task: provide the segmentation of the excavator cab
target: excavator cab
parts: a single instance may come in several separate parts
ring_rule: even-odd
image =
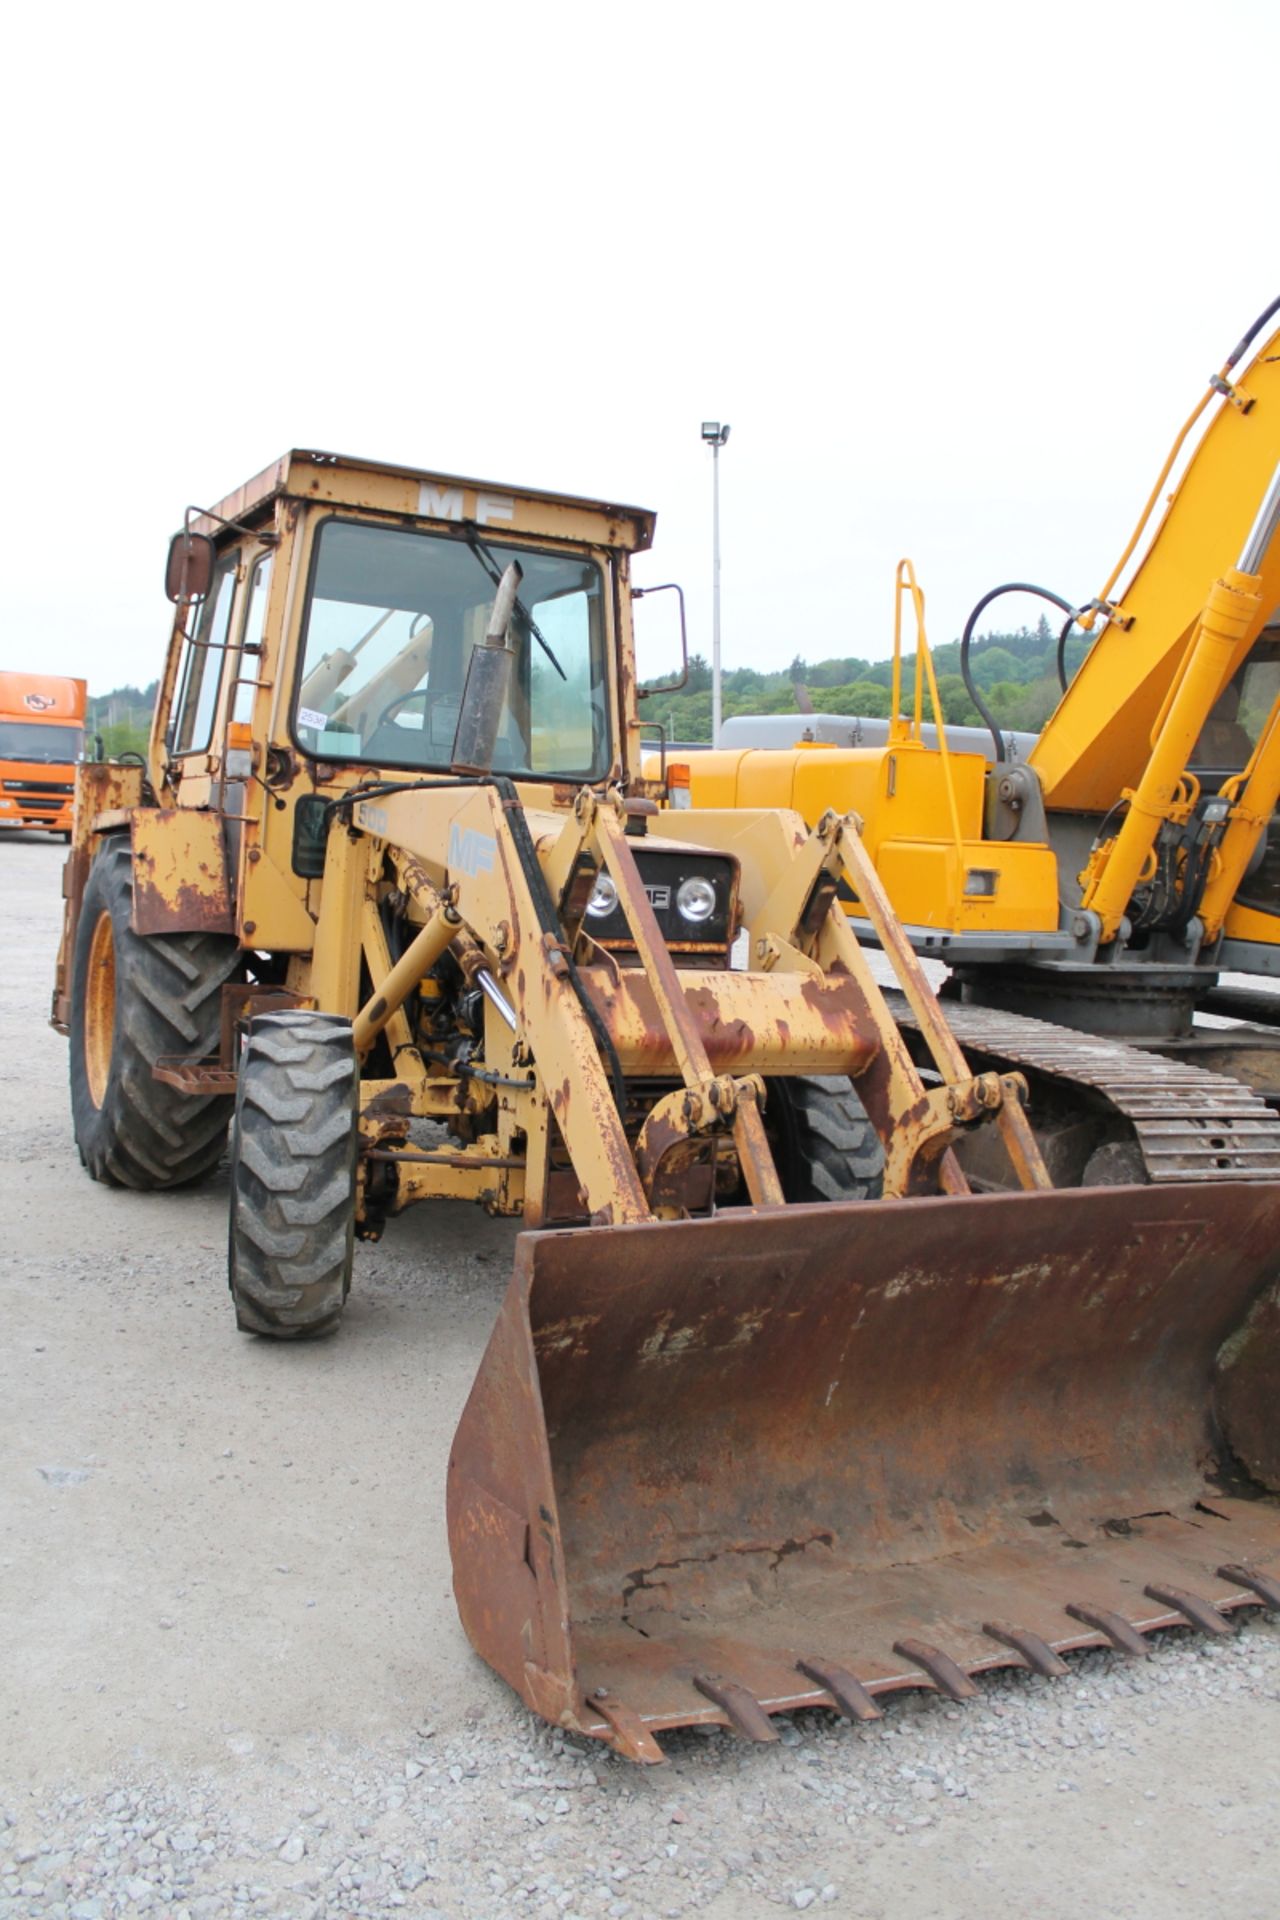
[[[1241,773],[1260,740],[1280,699],[1280,625],[1265,628],[1216,698],[1195,742],[1188,763],[1206,789],[1212,787],[1212,776],[1228,777]]]

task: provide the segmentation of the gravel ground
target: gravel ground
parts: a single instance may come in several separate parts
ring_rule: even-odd
[[[442,1517],[448,1441],[505,1284],[513,1230],[464,1208],[421,1209],[360,1253],[349,1324],[334,1342],[290,1352],[235,1335],[224,1283],[225,1182],[168,1199],[112,1192],[84,1178],[69,1140],[64,1043],[46,1027],[62,849],[30,838],[0,843],[9,960],[0,990],[0,1167],[5,1211],[0,1409],[0,1918],[375,1914],[630,1920],[806,1911],[902,1920],[902,1916],[1206,1916],[1274,1920],[1280,1763],[1280,1627],[1256,1615],[1223,1643],[1168,1634],[1141,1666],[1089,1653],[1057,1684],[1014,1673],[987,1680],[969,1707],[898,1695],[880,1726],[856,1729],[818,1712],[781,1723],[783,1746],[759,1751],[720,1733],[668,1736],[669,1766],[641,1771],[536,1724],[467,1648],[452,1608]]]

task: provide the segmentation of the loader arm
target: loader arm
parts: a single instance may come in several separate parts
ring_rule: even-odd
[[[708,1050],[728,1029],[745,1033],[761,1062],[770,1058],[766,1037],[783,982],[799,974],[800,998],[791,998],[785,1045],[808,1047],[857,1078],[867,1110],[885,1145],[887,1192],[968,1190],[948,1147],[961,1128],[991,1116],[1008,1139],[1018,1185],[1045,1186],[1049,1180],[1020,1118],[1022,1088],[991,1075],[972,1077],[906,940],[894,944],[895,965],[928,1031],[942,1085],[928,1089],[912,1062],[869,967],[835,905],[836,874],[851,870],[889,940],[896,923],[852,823],[833,817],[812,835],[764,821],[774,885],[751,896],[751,922],[767,963],[757,974],[681,974],[675,969],[638,871],[619,794],[602,800],[585,789],[557,837],[539,856],[510,783],[494,780],[467,787],[404,792],[354,804],[353,833],[334,835],[340,863],[332,874],[336,936],[344,948],[352,942],[353,884],[365,885],[385,849],[418,899],[424,920],[410,949],[393,967],[366,908],[363,951],[376,991],[355,1017],[355,1042],[362,1055],[393,1022],[411,987],[451,948],[471,978],[497,988],[510,1006],[512,1067],[535,1065],[593,1221],[618,1223],[651,1218],[655,1176],[665,1154],[722,1130],[730,1135],[750,1195],[756,1206],[779,1206],[784,1198],[761,1118],[765,1087],[758,1073],[717,1070]],[[547,881],[548,870],[561,883],[581,861],[612,874],[640,965],[604,998],[596,967],[584,985]],[[661,1046],[679,1085],[650,1112],[633,1153],[620,1109],[618,1048],[629,1030],[618,1014],[642,986],[656,1014]],[[395,1054],[401,1079],[421,1072],[402,1027]],[[322,979],[330,932],[323,917],[315,962]],[[437,852],[444,844],[454,865],[442,869]]]
[[[506,987],[518,1021],[512,1051],[517,1061],[536,1059],[546,1086],[551,1111],[564,1139],[584,1194],[584,1209],[594,1220],[618,1224],[651,1218],[601,1055],[600,1040],[576,987],[557,923],[548,913],[549,897],[531,845],[523,860],[513,841],[511,801],[498,784],[483,784],[469,791],[395,793],[377,801],[379,837],[390,847],[414,856],[447,886],[458,921],[490,956],[497,984]],[[439,860],[439,848],[450,848],[453,861],[447,883]]]

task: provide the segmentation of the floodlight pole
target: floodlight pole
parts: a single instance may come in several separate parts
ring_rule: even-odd
[[[730,429],[728,425],[703,421],[701,431],[703,440],[711,446],[713,457],[713,623],[712,646],[712,745],[718,747],[720,743],[722,711],[721,640],[720,617],[720,585],[721,577],[718,462],[720,449],[728,440]]]

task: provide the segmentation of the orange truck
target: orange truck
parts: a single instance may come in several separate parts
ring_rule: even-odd
[[[25,828],[61,833],[68,841],[71,837],[75,768],[83,753],[87,682],[76,678],[0,671],[0,829]]]

